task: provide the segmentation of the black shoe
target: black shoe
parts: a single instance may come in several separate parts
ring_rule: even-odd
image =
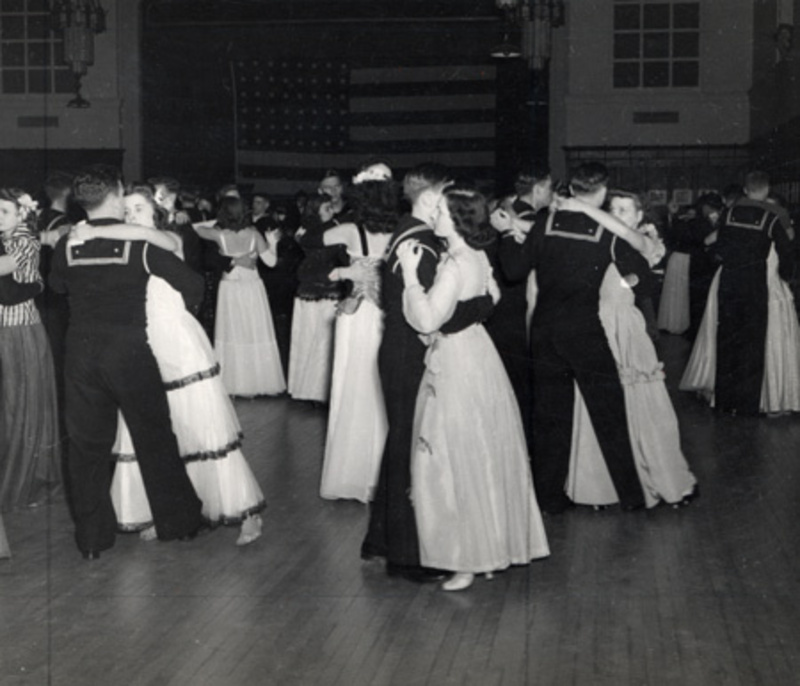
[[[645,502],[636,502],[638,503],[627,504],[623,504],[621,507],[622,511],[627,512],[634,512],[645,509]]]
[[[81,551],[83,556],[84,560],[90,561],[99,559],[100,555],[100,551],[94,550],[84,550],[86,551]]]
[[[177,540],[181,542],[190,542],[197,538],[198,534],[209,526],[203,522],[192,531],[188,533],[178,537]]]
[[[542,512],[549,515],[560,515],[571,509],[575,508],[575,503],[565,498],[565,501],[560,501],[546,505],[540,506]]]
[[[440,581],[446,578],[450,573],[443,570],[436,569],[419,566],[405,565],[399,565],[387,562],[386,570],[389,577],[399,577],[415,583],[432,583]]]
[[[685,496],[679,501],[671,504],[673,509],[679,509],[687,506],[693,501],[700,496],[699,488],[696,484],[690,493]]]

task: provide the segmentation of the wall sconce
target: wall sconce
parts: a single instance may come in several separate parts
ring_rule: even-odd
[[[530,4],[526,6],[526,11],[523,16],[524,25],[523,38],[523,51],[531,69],[539,71],[546,69],[551,56],[552,46],[552,30],[563,26],[565,22],[565,5],[563,0],[530,0]]]
[[[490,55],[495,58],[502,59],[512,59],[522,57],[522,48],[518,43],[511,40],[516,28],[518,32],[521,17],[520,4],[519,0],[496,0],[497,7],[503,12],[502,33],[501,42],[492,48]]]
[[[67,107],[86,108],[91,105],[81,94],[81,80],[88,71],[88,67],[94,64],[94,35],[106,31],[106,13],[98,0],[54,0],[52,7],[52,29],[62,32],[64,43],[64,62],[70,66],[75,80],[75,97],[67,103]]]

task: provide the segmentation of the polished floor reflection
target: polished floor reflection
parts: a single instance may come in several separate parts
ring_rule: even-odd
[[[682,428],[685,451],[700,482],[701,499],[685,509],[658,508],[639,513],[577,509],[545,520],[552,552],[550,559],[481,579],[467,592],[448,594],[434,587],[386,577],[379,562],[361,562],[358,552],[366,521],[365,507],[357,503],[324,501],[317,497],[326,411],[284,398],[236,402],[247,437],[244,449],[269,501],[262,538],[249,547],[236,548],[237,529],[218,529],[187,543],[142,542],[134,535],[119,536],[116,547],[94,562],[85,562],[73,545],[71,524],[63,498],[41,508],[5,516],[14,558],[0,562],[0,683],[60,686],[397,684],[688,685],[796,684],[800,673],[800,564],[800,418],[734,418],[716,415],[691,396],[674,391],[689,348],[682,339],[667,336],[660,345]]]

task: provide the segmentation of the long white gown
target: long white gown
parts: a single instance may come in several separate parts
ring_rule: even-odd
[[[381,259],[364,256],[352,259],[353,265],[362,265],[368,277],[364,280],[354,282],[353,298],[361,301],[357,310],[350,314],[342,310],[336,317],[333,370],[327,433],[320,489],[321,497],[329,499],[354,499],[365,503],[370,501],[376,484],[388,428],[385,406],[378,368],[378,354],[383,332],[383,313],[379,305],[379,288]]]
[[[147,328],[148,340],[165,384],[173,429],[190,479],[203,505],[203,517],[211,524],[234,524],[265,507],[264,496],[241,450],[242,432],[236,413],[220,377],[220,368],[210,343],[200,323],[186,310],[181,295],[165,281],[157,277],[150,277],[147,290]],[[117,461],[111,492],[120,530],[139,531],[152,525],[152,516],[129,432],[121,415],[114,452]]]
[[[768,313],[764,376],[761,389],[760,410],[766,413],[800,412],[800,333],[793,295],[790,288],[779,276],[777,254],[773,246],[767,259]],[[697,392],[703,396],[713,408],[716,371],[716,341],[718,314],[718,293],[721,270],[725,267],[719,267],[711,285],[705,311],[694,346],[679,386],[680,390]]]
[[[678,421],[664,382],[663,363],[659,360],[653,343],[647,332],[644,317],[634,303],[634,293],[621,277],[616,265],[608,266],[600,291],[599,315],[619,371],[625,398],[628,424],[637,472],[643,488],[646,506],[653,507],[660,501],[676,504],[691,493],[697,481],[689,468],[681,449]],[[590,505],[610,505],[619,501],[597,441],[588,411],[576,385],[570,466],[566,492],[573,502]]]
[[[547,539],[535,495],[522,423],[516,398],[502,362],[483,325],[476,324],[451,335],[437,333],[429,337],[425,371],[417,399],[412,458],[412,495],[420,543],[420,558],[423,565],[453,571],[479,573],[504,569],[513,564],[522,564],[550,555]],[[438,268],[437,281],[443,272],[450,272],[449,278],[461,279],[460,270],[474,269],[474,260],[461,263],[462,257],[445,257]],[[491,269],[484,253],[479,253],[487,284]],[[413,306],[406,303],[406,317],[414,325]]]
[[[224,274],[219,285],[215,325],[215,349],[221,366],[223,382],[229,394],[241,396],[278,395],[286,391],[286,384],[270,309],[264,284],[256,269],[234,266],[232,270]],[[256,256],[255,236],[249,231],[235,232],[221,232],[221,253],[229,257]]]

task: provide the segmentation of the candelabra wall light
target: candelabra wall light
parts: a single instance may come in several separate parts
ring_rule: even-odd
[[[497,7],[502,11],[503,15],[501,34],[501,42],[492,48],[491,56],[498,59],[514,59],[522,56],[522,50],[517,37],[520,33],[521,28],[522,10],[522,4],[517,0],[496,0]]]
[[[503,14],[501,34],[501,42],[492,49],[491,56],[500,59],[525,58],[530,68],[536,70],[542,70],[550,57],[551,45],[551,30],[564,24],[565,7],[563,0],[496,0],[496,5]]]
[[[98,0],[55,0],[52,4],[52,30],[62,32],[64,49],[64,62],[70,66],[75,82],[75,97],[67,103],[67,107],[86,108],[91,104],[81,94],[82,78],[86,75],[89,66],[94,65],[94,35],[106,31],[106,13]]]

